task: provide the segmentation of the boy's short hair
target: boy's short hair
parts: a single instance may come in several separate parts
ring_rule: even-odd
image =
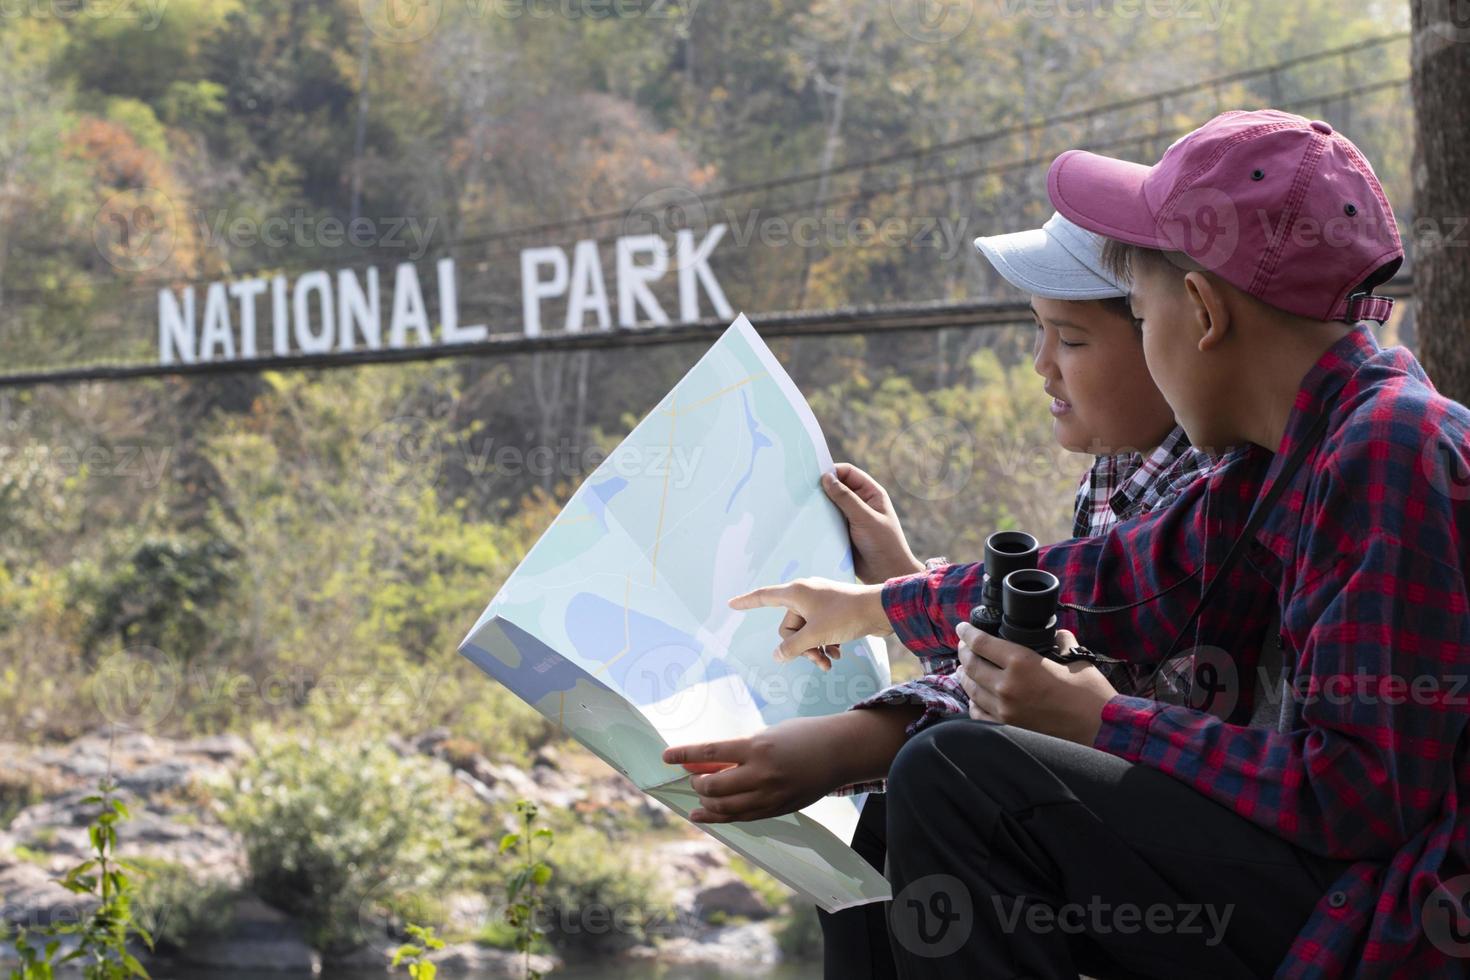
[[[1141,265],[1147,263],[1168,264],[1182,274],[1189,271],[1205,271],[1205,267],[1181,252],[1167,252],[1112,239],[1105,239],[1101,254],[1101,263],[1110,275],[1125,283],[1132,283],[1135,270]]]

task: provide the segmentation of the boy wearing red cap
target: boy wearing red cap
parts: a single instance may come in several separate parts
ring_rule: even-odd
[[[1145,665],[1192,653],[1197,683],[1219,694],[1210,711],[1119,695],[1085,661],[1066,665],[968,627],[984,569],[956,564],[869,588],[811,581],[755,591],[737,605],[785,605],[804,623],[782,645],[799,652],[887,628],[925,657],[956,648],[973,717],[894,735],[914,714],[868,707],[888,735],[848,754],[846,777],[887,769],[893,946],[902,973],[915,976],[1319,976],[1462,972],[1470,947],[1470,833],[1461,815],[1470,805],[1465,703],[1470,672],[1470,602],[1463,573],[1470,556],[1470,411],[1437,394],[1407,351],[1380,348],[1362,319],[1382,319],[1390,302],[1370,292],[1396,271],[1403,256],[1392,214],[1371,169],[1354,146],[1324,123],[1276,112],[1227,113],[1176,143],[1153,168],[1071,151],[1054,162],[1048,184],[1054,206],[1076,224],[1114,240],[1109,254],[1128,269],[1150,371],[1195,445],[1240,447],[1167,509],[1119,525],[1103,536],[1045,547],[1040,562],[1062,580],[1061,621],[1100,652]],[[781,793],[769,760],[743,746],[670,749],[670,761],[735,761],[734,769],[696,777],[695,788],[718,813],[765,811]],[[1261,644],[1278,615],[1288,681],[1275,725],[1248,727],[1247,689]]]

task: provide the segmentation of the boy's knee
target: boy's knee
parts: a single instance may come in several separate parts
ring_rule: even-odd
[[[888,791],[891,797],[903,794],[911,798],[922,798],[937,788],[952,787],[957,779],[974,778],[976,762],[1003,757],[1013,747],[1008,735],[1009,727],[999,724],[963,719],[956,719],[931,726],[908,740],[894,759],[888,775]]]
[[[901,800],[917,806],[900,808],[918,816],[943,800],[963,798],[964,805],[974,811],[1011,811],[1071,797],[1052,771],[1027,746],[1032,733],[1003,724],[957,719],[930,727],[909,740],[898,753],[888,775],[888,799],[890,803]]]

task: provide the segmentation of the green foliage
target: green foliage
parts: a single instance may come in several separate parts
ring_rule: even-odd
[[[410,924],[405,929],[414,942],[402,945],[395,950],[391,962],[393,968],[405,964],[412,980],[434,980],[438,968],[428,959],[429,952],[444,948],[444,942],[436,936],[434,928]]]
[[[979,555],[985,537],[994,530],[1019,526],[1050,541],[1067,537],[1073,488],[1091,458],[1065,452],[1054,444],[1045,395],[1029,363],[1017,362],[995,350],[977,349],[945,385],[925,391],[909,378],[889,377],[880,382],[828,387],[811,398],[837,457],[856,461],[889,489],[915,554]]]
[[[257,753],[224,792],[226,822],[242,835],[250,868],[251,887],[264,901],[300,919],[313,946],[328,952],[340,952],[359,945],[377,907],[403,908],[455,885],[473,865],[473,818],[454,787],[423,764],[400,757],[383,744],[355,743],[339,737],[287,739],[261,735]]]
[[[519,929],[511,925],[502,918],[496,917],[485,922],[469,938],[478,944],[498,949],[515,950],[520,933]]]
[[[530,968],[530,955],[544,941],[544,933],[536,918],[542,907],[543,890],[552,879],[553,869],[544,859],[554,842],[554,832],[548,828],[537,826],[538,807],[530,801],[521,800],[516,803],[516,810],[521,822],[521,831],[506,833],[499,842],[498,855],[511,855],[517,865],[508,878],[505,889],[507,922],[516,930],[515,949],[524,955],[524,973],[528,980],[541,980],[542,974]],[[539,841],[543,845],[538,856],[536,845]]]
[[[194,82],[178,81],[170,83],[161,101],[160,110],[163,118],[173,125],[189,128],[196,128],[215,121],[226,112],[225,88],[217,82],[203,80]]]
[[[549,923],[548,938],[557,948],[579,957],[592,958],[614,955],[637,944],[650,942],[673,921],[674,907],[654,872],[630,860],[627,850],[609,841],[607,833],[579,826],[566,831],[551,862],[556,874],[546,900]]]
[[[9,980],[53,980],[54,974],[53,961],[59,949],[60,943],[57,939],[47,939],[42,946],[37,946],[33,940],[32,932],[45,936],[44,931],[19,928],[12,940],[20,965],[9,972]],[[4,937],[4,930],[0,928],[0,938]]]
[[[24,845],[15,845],[12,851],[13,856],[18,859],[42,867],[50,866],[50,853],[33,849]]]
[[[167,860],[136,856],[130,861],[140,874],[136,890],[136,917],[144,926],[159,949],[183,949],[191,942],[213,935],[226,922],[235,896],[235,889],[216,880],[202,880],[187,867]]]
[[[823,948],[823,937],[820,921],[815,907],[798,901],[786,913],[775,930],[775,938],[784,960],[820,960]]]
[[[106,119],[123,127],[132,135],[140,147],[160,157],[166,157],[168,152],[166,131],[151,106],[136,99],[115,97],[107,100],[103,115]]]
[[[84,801],[98,804],[102,810],[88,829],[94,856],[68,871],[59,883],[70,892],[96,899],[98,903],[89,916],[79,924],[61,926],[59,932],[77,934],[80,944],[60,962],[77,961],[81,963],[86,980],[122,980],[129,977],[148,977],[147,972],[127,948],[130,937],[136,935],[151,948],[154,941],[144,927],[134,920],[132,909],[132,884],[127,872],[136,869],[114,857],[117,842],[116,823],[128,817],[128,810],[121,801],[111,797],[112,786],[104,783],[102,795],[88,797]]]
[[[144,540],[108,579],[98,583],[95,610],[89,630],[89,648],[111,638],[125,647],[144,646],[177,653],[186,664],[208,648],[213,630],[213,619],[234,583],[231,567],[234,549],[216,538],[202,541]]]
[[[115,787],[110,778],[102,783],[99,794],[85,798],[83,804],[96,804],[100,811],[87,828],[93,856],[68,870],[58,882],[65,890],[85,899],[93,906],[81,921],[20,930],[14,941],[21,965],[10,973],[11,980],[52,980],[57,967],[72,964],[80,967],[85,980],[126,980],[133,977],[148,978],[149,974],[128,947],[135,936],[152,949],[154,939],[134,914],[132,873],[137,873],[137,867],[116,857],[117,824],[130,816],[124,803],[111,795]],[[76,936],[77,946],[59,957],[62,936]],[[35,938],[45,941],[37,947]]]

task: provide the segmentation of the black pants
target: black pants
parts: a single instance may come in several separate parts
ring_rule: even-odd
[[[1001,725],[957,719],[935,726],[906,743],[890,770],[886,807],[889,873],[896,899],[886,914],[891,959],[852,939],[859,928],[872,929],[888,904],[867,906],[824,917],[827,976],[892,976],[889,962],[896,961],[899,977],[991,977],[1269,977],[1314,907],[1348,864],[1306,853],[1161,772],[1073,743]],[[873,864],[875,843],[869,836],[860,850]],[[833,951],[833,938],[848,948]]]
[[[824,980],[886,980],[897,977],[896,965],[891,951],[888,921],[889,901],[853,907],[835,913],[817,912],[823,934]],[[852,843],[853,849],[879,871],[885,871],[886,837],[886,794],[871,794],[865,802]]]

